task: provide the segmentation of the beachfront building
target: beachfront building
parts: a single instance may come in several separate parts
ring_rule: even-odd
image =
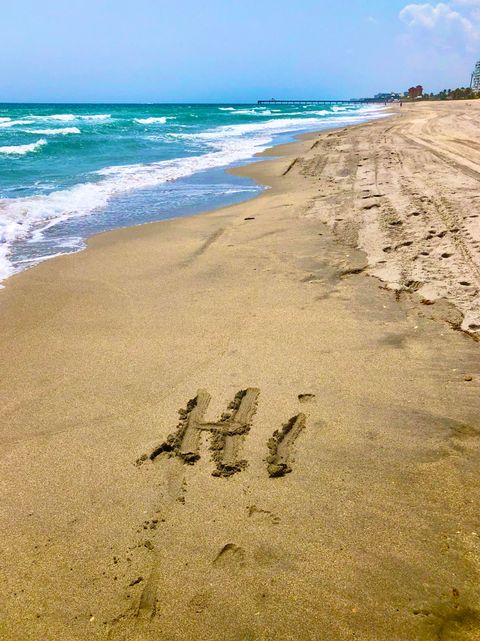
[[[423,93],[423,86],[419,85],[415,86],[413,86],[408,89],[408,96],[410,99],[414,99],[414,100],[422,97]]]
[[[480,92],[480,61],[478,61],[475,66],[475,68],[472,74],[470,87],[475,91],[476,91]]]
[[[402,97],[400,93],[396,92],[390,92],[386,93],[379,93],[374,96],[374,99],[377,100],[381,101],[390,102],[394,100],[398,100]]]

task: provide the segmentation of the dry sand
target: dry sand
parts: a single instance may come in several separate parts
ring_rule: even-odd
[[[104,234],[91,240],[87,251],[48,262],[10,279],[0,294],[1,403],[0,636],[1,641],[463,641],[480,639],[480,483],[479,343],[469,333],[478,330],[480,154],[480,103],[416,104],[387,120],[309,138],[274,151],[281,157],[240,170],[273,188],[251,202],[203,215]]]

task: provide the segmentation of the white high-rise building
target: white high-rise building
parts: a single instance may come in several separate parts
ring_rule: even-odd
[[[471,88],[475,91],[479,91],[480,93],[480,61],[478,61],[475,66],[475,68],[472,74],[471,81]]]

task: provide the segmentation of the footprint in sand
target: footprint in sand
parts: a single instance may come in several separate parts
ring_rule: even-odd
[[[298,394],[298,399],[301,403],[305,403],[312,402],[315,400],[315,394],[308,393]]]
[[[211,594],[207,592],[199,593],[195,595],[189,602],[189,606],[195,613],[199,614],[203,612],[210,607],[213,600],[213,598]]]
[[[244,549],[232,543],[227,543],[220,551],[212,563],[216,567],[230,569],[239,569],[245,566],[246,555]]]
[[[248,513],[248,517],[256,521],[261,521],[265,523],[276,525],[280,523],[280,517],[274,513],[270,511],[259,508],[255,505],[252,505],[247,508]]]

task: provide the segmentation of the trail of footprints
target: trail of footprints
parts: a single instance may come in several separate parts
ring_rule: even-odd
[[[140,465],[148,460],[153,461],[160,457],[176,457],[186,464],[193,465],[200,459],[200,450],[203,432],[210,436],[210,449],[215,468],[211,475],[218,477],[229,477],[245,469],[249,463],[241,457],[241,449],[246,436],[250,431],[260,392],[259,388],[249,388],[238,392],[218,421],[212,422],[204,421],[211,399],[210,393],[202,389],[198,391],[196,397],[188,401],[186,408],[179,410],[180,419],[176,431],[169,435],[166,440],[157,447],[148,455],[143,455],[135,464]],[[293,453],[294,444],[306,425],[306,415],[301,413],[288,420],[281,430],[276,430],[267,443],[269,453],[265,459],[269,476],[273,478],[284,476],[292,471]],[[313,400],[315,395],[301,393],[297,398],[303,403]]]
[[[260,392],[259,388],[248,388],[238,392],[218,421],[209,422],[204,419],[212,397],[206,390],[199,390],[194,398],[188,401],[186,408],[179,410],[179,420],[176,430],[162,443],[149,454],[145,454],[136,461],[136,466],[162,458],[175,459],[177,465],[195,465],[201,457],[202,434],[206,433],[210,439],[210,449],[214,466],[213,477],[229,477],[245,469],[248,463],[241,456],[242,445],[251,428]],[[133,605],[110,622],[108,634],[109,641],[146,641],[155,637],[155,626],[150,627],[157,614],[158,592],[161,577],[162,557],[152,539],[159,522],[165,521],[168,511],[179,501],[184,504],[178,486],[174,491],[173,501],[162,506],[162,515],[144,522],[138,532],[149,532],[149,538],[134,546],[145,548],[153,555],[150,572],[144,577],[138,576],[129,582],[129,589],[141,589]],[[305,413],[299,413],[288,420],[280,429],[275,431],[267,443],[265,460],[268,475],[272,478],[282,477],[292,471],[294,445],[306,425]],[[246,564],[246,551],[233,543],[229,542],[218,551],[212,562],[214,568],[235,571]],[[246,515],[250,519],[261,519],[266,523],[275,526],[281,521],[275,513],[249,504]],[[312,394],[298,394],[298,400],[301,405],[311,403],[316,397]],[[184,479],[182,475],[177,478],[182,486]],[[194,608],[202,607],[201,603],[194,602]]]

